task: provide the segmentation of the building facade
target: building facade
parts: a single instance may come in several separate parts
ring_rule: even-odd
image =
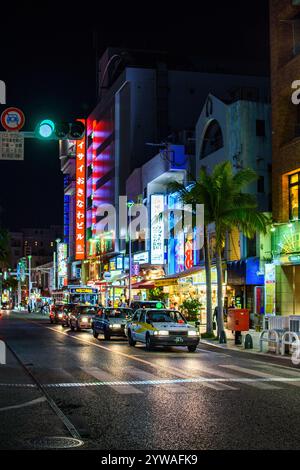
[[[300,248],[299,244],[300,236],[299,218],[300,158],[300,105],[293,98],[295,80],[299,80],[300,60],[300,6],[298,1],[286,0],[270,0],[271,76],[272,106],[272,136],[273,158],[272,164],[273,204],[273,213],[274,225],[272,229],[272,276],[275,280],[276,286],[276,298],[275,307],[276,313],[283,315],[300,314],[300,295],[298,287],[300,280]]]

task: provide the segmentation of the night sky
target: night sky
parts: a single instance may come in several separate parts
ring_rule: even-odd
[[[128,2],[120,8],[117,2],[107,2],[109,6],[103,7],[104,2],[97,2],[95,7],[92,2],[82,2],[80,7],[74,2],[39,2],[38,6],[28,1],[4,13],[1,5],[0,58],[0,79],[5,80],[7,87],[7,105],[20,107],[25,112],[26,122],[24,130],[31,131],[40,119],[49,117],[55,120],[67,120],[88,115],[95,103],[96,77],[96,55],[100,56],[107,46],[152,50],[163,50],[171,53],[190,54],[216,65],[230,63],[236,72],[249,72],[267,75],[269,70],[268,19],[268,0],[246,1],[220,1],[176,3]],[[22,227],[46,227],[52,224],[63,225],[63,179],[60,169],[57,142],[26,141],[24,162],[0,162],[1,183],[0,188],[0,225],[16,230]],[[199,5],[196,11],[192,6]]]

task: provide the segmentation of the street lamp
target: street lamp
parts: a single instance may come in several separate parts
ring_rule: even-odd
[[[128,231],[129,233],[129,304],[130,306],[131,298],[131,287],[132,269],[132,246],[131,231],[130,226]],[[127,206],[129,210],[128,212],[129,220],[131,220],[131,210],[134,205],[134,202],[132,201],[128,201]]]
[[[28,267],[28,272],[29,280],[28,284],[29,290],[29,298],[31,293],[32,288],[31,271],[31,263],[32,255],[28,255],[28,262],[29,260]]]
[[[57,288],[59,288],[58,269],[58,246],[61,241],[60,237],[55,240],[56,242],[56,248],[53,254],[53,260],[54,278],[54,289]]]

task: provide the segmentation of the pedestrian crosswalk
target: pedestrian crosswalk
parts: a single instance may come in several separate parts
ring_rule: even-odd
[[[89,367],[80,369],[81,382],[70,381],[61,383],[44,384],[48,388],[59,387],[71,388],[82,387],[108,387],[118,394],[123,395],[140,395],[158,387],[168,394],[187,394],[201,388],[202,390],[209,389],[216,392],[236,392],[246,388],[256,389],[260,391],[280,391],[289,386],[300,387],[300,371],[273,367],[269,365],[262,365],[253,363],[249,366],[244,367],[234,364],[216,364],[210,368],[208,363],[203,364],[199,361],[192,361],[191,363],[187,362],[184,368],[174,367],[168,368],[151,371],[131,365],[114,371],[109,371],[102,367]]]

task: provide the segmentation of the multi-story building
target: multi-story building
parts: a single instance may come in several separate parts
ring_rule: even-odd
[[[196,125],[196,172],[198,175],[201,165],[212,171],[215,165],[224,161],[230,161],[234,171],[249,167],[254,170],[258,177],[246,190],[251,194],[255,195],[258,203],[258,209],[262,212],[269,213],[271,209],[271,110],[269,93],[260,88],[238,88],[230,100],[210,94],[207,99]],[[264,235],[258,234],[253,240],[245,237],[236,229],[227,235],[227,240],[224,252],[224,260],[228,262],[227,267],[227,286],[228,294],[241,307],[249,308],[253,315],[264,313],[264,260],[260,258],[261,246],[267,247]],[[209,235],[213,243],[214,235],[213,226]]]
[[[270,268],[270,283],[274,292],[276,282],[276,302],[273,309],[279,314],[285,315],[300,313],[300,292],[297,287],[300,282],[300,225],[299,221],[300,173],[300,106],[292,97],[296,80],[300,80],[300,2],[293,0],[270,0],[271,76],[272,106],[272,142],[273,150],[272,154],[273,212],[274,225],[272,229],[272,254],[273,262]]]
[[[124,240],[119,242],[119,230],[117,217],[116,233],[104,234],[100,224],[104,217],[100,206],[104,204],[112,204],[118,213],[120,195],[125,195],[127,178],[134,169],[140,167],[156,154],[157,144],[168,141],[175,143],[174,138],[180,130],[193,131],[198,115],[210,90],[220,95],[229,89],[233,89],[238,85],[248,87],[257,87],[258,83],[267,90],[267,81],[254,77],[207,73],[199,72],[195,66],[183,64],[179,59],[175,65],[169,58],[162,54],[145,53],[141,54],[135,51],[123,51],[119,49],[108,49],[100,60],[99,85],[99,102],[87,120],[86,157],[86,259],[82,264],[82,280],[86,282],[101,277],[103,272],[109,268],[109,259],[125,249]]]
[[[62,227],[53,225],[48,228],[24,228],[17,232],[11,232],[10,235],[11,257],[11,266],[15,270],[20,259],[21,258],[31,256],[31,261],[32,267],[35,267],[44,264],[53,260],[53,253],[55,250],[56,245],[55,241],[59,238],[62,239]]]

